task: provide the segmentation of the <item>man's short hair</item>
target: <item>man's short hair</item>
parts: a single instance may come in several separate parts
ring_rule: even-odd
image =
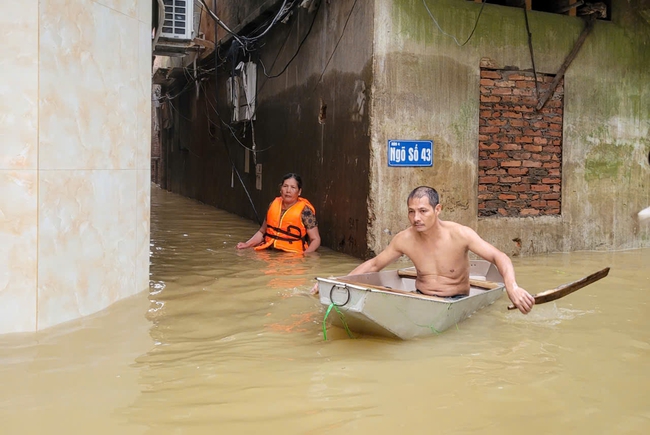
[[[434,188],[426,186],[419,186],[412,191],[409,195],[407,199],[407,204],[413,199],[418,199],[423,197],[427,197],[431,206],[434,208],[438,205],[439,201],[439,197],[438,193]]]

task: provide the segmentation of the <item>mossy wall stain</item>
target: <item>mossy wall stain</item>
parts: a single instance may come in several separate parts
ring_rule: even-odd
[[[626,159],[625,153],[629,153],[632,147],[617,147],[611,144],[600,144],[588,153],[588,157],[585,163],[585,168],[584,179],[588,182],[596,180],[607,179],[617,180],[620,176],[620,173]]]

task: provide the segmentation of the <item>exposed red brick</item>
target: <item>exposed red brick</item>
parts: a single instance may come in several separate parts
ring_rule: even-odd
[[[515,90],[517,89],[513,90],[513,95],[506,95],[502,97],[502,102],[507,103],[509,103],[509,105],[516,104],[520,104],[521,102],[521,98],[522,97],[514,95]],[[511,107],[507,108],[511,110]]]
[[[496,133],[500,131],[501,130],[497,127],[491,126],[487,126],[483,127],[479,127],[479,133]]]
[[[538,130],[526,129],[524,132],[525,135],[530,136],[542,136],[544,133],[542,131]]]
[[[521,177],[500,177],[499,181],[502,183],[517,183],[521,181]]]
[[[524,105],[519,105],[521,106],[515,106],[513,109],[519,112],[534,112],[535,109],[534,108],[532,105],[528,106]]]
[[[531,81],[535,79],[531,76],[528,76],[522,75],[518,73],[513,73],[515,74],[510,74],[506,77],[510,80],[518,80]]]
[[[534,143],[536,144],[543,145],[548,143],[547,139],[543,137],[535,137],[534,139]]]
[[[489,168],[496,167],[497,165],[497,161],[495,160],[480,160],[479,163],[479,168]]]
[[[517,88],[513,89],[513,95],[519,96],[523,96],[528,97],[533,95],[534,93],[534,89],[524,88]]]
[[[510,95],[512,94],[512,90],[509,88],[495,88],[492,92],[493,95]]]
[[[507,171],[509,175],[524,175],[528,173],[529,169],[527,168],[509,168],[508,171]]]
[[[535,86],[534,82],[528,81],[517,81],[516,83],[516,87],[519,88],[535,88]]]
[[[482,70],[480,87],[481,97],[479,124],[479,193],[479,216],[537,216],[541,214],[560,214],[561,180],[563,89],[558,88],[551,99],[541,111],[535,111],[538,100],[532,73],[520,71]],[[539,78],[541,91],[549,88],[552,77],[540,74]]]
[[[480,100],[482,102],[499,102],[500,100],[500,98],[496,96],[489,96],[481,95]]]
[[[501,73],[497,71],[485,70],[481,70],[480,75],[481,78],[501,79],[502,77]]]
[[[490,118],[492,119],[487,120],[487,124],[493,126],[504,126],[509,122],[505,119],[500,119]]]
[[[497,143],[491,142],[490,143],[480,142],[479,145],[479,149],[482,150],[498,150],[500,147]]]
[[[517,128],[510,128],[505,130],[505,134],[508,136],[514,136],[522,134],[522,130]]]

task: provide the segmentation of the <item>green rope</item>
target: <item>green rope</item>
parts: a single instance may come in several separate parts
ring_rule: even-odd
[[[396,309],[403,314],[410,322],[417,326],[421,327],[428,328],[434,333],[437,335],[441,334],[441,331],[438,331],[431,323],[430,325],[420,324],[410,319],[407,314],[402,310],[398,308]],[[450,302],[447,307],[447,311],[451,310],[452,305]],[[455,324],[457,330],[459,330],[458,323]],[[434,318],[433,324],[437,320],[439,316],[435,319]],[[441,316],[444,313],[440,313]]]
[[[345,330],[350,338],[354,338],[351,333],[348,326],[343,314],[334,303],[331,303],[326,311],[325,315],[323,319],[322,325],[324,341],[327,341],[327,334],[326,321],[333,307],[338,314]]]

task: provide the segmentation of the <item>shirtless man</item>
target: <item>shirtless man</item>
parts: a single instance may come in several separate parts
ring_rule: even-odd
[[[423,294],[445,297],[468,294],[470,289],[469,278],[469,250],[495,265],[503,277],[508,296],[515,306],[524,314],[529,313],[534,304],[534,298],[525,290],[517,285],[513,266],[508,256],[484,240],[474,231],[468,227],[453,222],[440,220],[438,216],[442,210],[437,192],[432,187],[420,186],[412,191],[407,200],[409,218],[411,227],[398,233],[383,252],[355,268],[349,275],[380,271],[403,255],[409,256],[417,271],[416,288]],[[311,292],[317,292],[317,285]]]

